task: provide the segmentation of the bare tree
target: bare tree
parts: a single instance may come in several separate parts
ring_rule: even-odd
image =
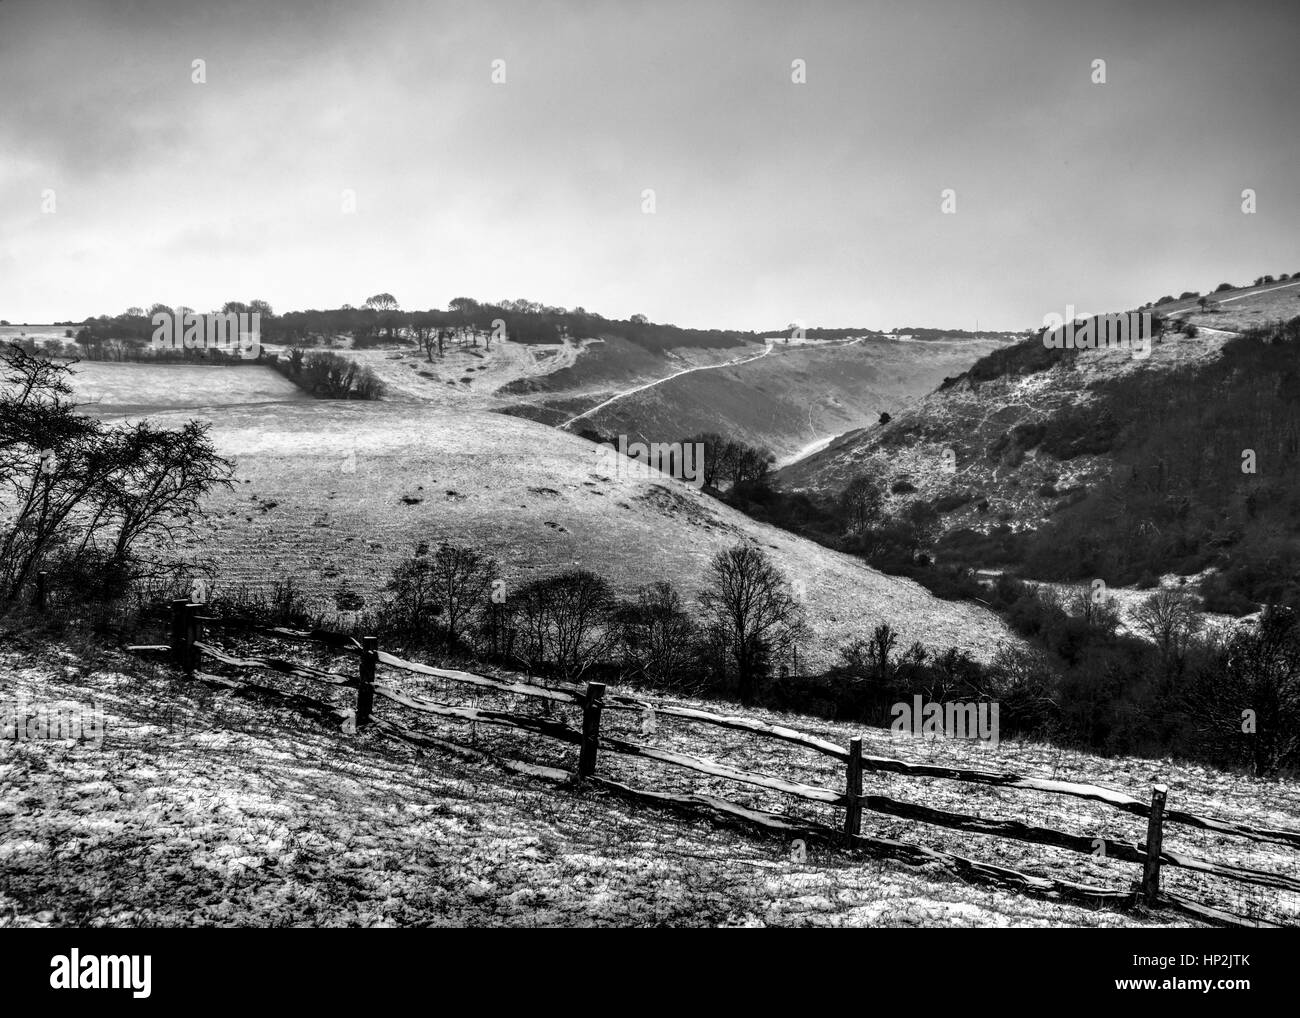
[[[842,674],[860,690],[864,712],[862,720],[874,722],[885,716],[891,701],[896,697],[890,657],[897,643],[897,633],[886,623],[878,624],[869,637],[857,637],[839,647],[838,652],[839,659],[835,671]],[[926,651],[916,643],[920,656],[919,660],[923,660]]]
[[[1104,588],[1095,588],[1089,584],[1080,584],[1072,587],[1062,595],[1055,598],[1058,605],[1066,614],[1080,618],[1091,626],[1113,633],[1119,624],[1119,617],[1115,598],[1104,595]],[[1048,601],[1053,599],[1050,591],[1047,596]]]
[[[1184,698],[1197,729],[1196,736],[1204,745],[1237,760],[1245,758],[1258,778],[1275,775],[1282,766],[1300,763],[1300,621],[1291,609],[1268,607],[1256,625],[1237,629],[1209,667],[1199,671]]]
[[[623,667],[632,675],[641,678],[660,688],[686,688],[693,685],[689,677],[696,649],[696,628],[677,590],[664,580],[638,587],[631,600],[619,605],[616,616]]]
[[[1172,589],[1161,589],[1145,599],[1135,611],[1133,617],[1135,627],[1155,643],[1163,663],[1167,666],[1172,662],[1181,661],[1192,638],[1201,629],[1201,618],[1195,601],[1185,593]]]
[[[575,681],[592,666],[606,657],[614,636],[610,623],[614,600],[608,582],[588,570],[575,569],[529,583],[511,598],[511,619],[514,653],[532,672],[549,673],[564,681]]]
[[[421,543],[409,558],[399,563],[393,571],[386,588],[390,594],[389,615],[407,635],[418,640],[426,639],[440,610],[437,600],[436,585],[432,562],[428,554],[428,545]]]
[[[433,360],[432,353],[436,340],[435,333],[436,327],[430,317],[426,314],[411,315],[408,326],[410,336],[414,339],[417,348],[422,349],[431,364]]]
[[[400,309],[400,305],[392,294],[386,292],[373,295],[366,300],[364,306],[379,313],[381,323],[385,329],[389,340],[393,340],[396,323],[396,314]]]
[[[701,592],[699,600],[705,618],[725,634],[728,649],[737,669],[740,699],[747,705],[753,703],[759,682],[768,670],[773,653],[781,651],[804,636],[806,629],[802,607],[792,595],[789,583],[761,549],[751,544],[740,543],[715,555],[711,565],[710,585]]]
[[[877,674],[879,680],[883,683],[888,681],[891,671],[890,655],[898,642],[898,635],[887,622],[882,622],[875,627],[867,645],[868,657]]]
[[[496,561],[470,548],[442,542],[430,561],[433,600],[440,608],[441,628],[448,643],[456,645],[465,633],[470,622],[484,610],[492,583],[497,574]]]
[[[840,498],[840,505],[845,517],[846,527],[850,533],[859,533],[878,525],[884,517],[883,506],[883,495],[880,488],[872,478],[864,474],[858,474],[847,485]]]
[[[683,447],[696,446],[702,450],[703,455],[695,464],[697,470],[701,471],[701,477],[704,488],[716,488],[721,475],[725,470],[725,464],[720,460],[726,443],[725,439],[718,433],[710,432],[696,434],[682,439]]]

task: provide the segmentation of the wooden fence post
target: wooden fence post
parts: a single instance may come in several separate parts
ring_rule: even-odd
[[[43,612],[46,607],[47,577],[47,571],[42,570],[37,572],[35,580],[35,586],[34,605],[37,611]]]
[[[847,768],[846,794],[847,798],[844,834],[847,841],[860,834],[862,809],[860,798],[862,791],[862,737],[855,737],[850,740]]]
[[[378,641],[376,636],[362,637],[362,646],[356,712],[356,728],[360,729],[368,724],[372,713],[376,667],[378,655]]]
[[[183,665],[183,658],[185,639],[185,608],[188,603],[186,598],[171,600],[172,621],[171,630],[171,649],[173,663],[178,666]]]
[[[1148,906],[1154,907],[1157,902],[1159,890],[1160,855],[1162,850],[1162,819],[1167,793],[1167,785],[1157,784],[1153,788],[1146,842],[1146,857],[1142,885],[1142,891]]]
[[[583,777],[594,774],[595,769],[602,701],[607,687],[602,683],[588,682],[583,703],[582,738],[578,767],[578,776]]]
[[[198,612],[200,606],[196,604],[187,602],[183,608],[183,666],[186,679],[193,679],[198,653],[194,646],[199,625],[195,617]]]

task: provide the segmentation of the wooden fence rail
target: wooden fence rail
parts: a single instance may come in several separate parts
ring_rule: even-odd
[[[862,754],[862,737],[851,738],[847,748],[817,737],[766,722],[608,692],[602,683],[537,685],[411,662],[379,649],[377,637],[356,638],[326,631],[306,632],[267,626],[250,619],[224,620],[202,613],[202,606],[182,600],[172,602],[170,643],[130,648],[142,652],[165,652],[191,678],[202,655],[231,667],[262,669],[357,690],[355,723],[358,730],[372,724],[376,696],[411,711],[448,719],[497,726],[578,746],[577,778],[596,779],[598,753],[611,752],[786,794],[820,805],[846,809],[840,839],[846,846],[900,844],[866,836],[861,831],[863,810],[961,831],[1044,845],[1143,865],[1139,894],[1149,905],[1174,901],[1181,910],[1227,922],[1234,917],[1160,891],[1161,866],[1172,866],[1258,886],[1300,893],[1300,879],[1164,850],[1163,825],[1173,823],[1251,840],[1300,847],[1300,831],[1274,829],[1166,809],[1167,787],[1156,785],[1149,805],[1123,792],[1101,786],[993,771],[924,764]],[[1085,799],[1148,820],[1145,843],[1075,834],[1012,820],[993,820],[863,793],[863,773],[892,773],[913,777],[946,779]],[[777,776],[757,773],[685,753],[600,734],[601,717],[607,710],[644,712],[739,731],[816,751],[845,763],[845,788],[841,792]],[[580,729],[562,721],[494,709],[446,704],[377,682],[378,666],[582,709]],[[205,626],[245,630],[284,640],[316,643],[360,658],[356,678],[276,656],[236,657],[199,638]],[[637,796],[702,802],[709,797],[632,790]],[[762,812],[728,802],[732,814],[754,820]],[[1031,888],[1044,879],[1017,873],[1015,883]],[[381,730],[413,739],[411,731],[385,722]],[[986,865],[961,859],[960,867],[990,868]],[[1059,889],[1073,887],[1068,882],[1046,881]],[[601,777],[601,785],[631,788]],[[937,858],[959,859],[925,849]],[[555,770],[527,764],[540,773]]]
[[[905,776],[945,779],[1087,799],[1141,818],[1150,818],[1151,805],[1126,793],[1093,784],[1046,779],[1006,772],[907,762],[898,759],[862,755],[861,764],[864,772],[896,773]],[[848,762],[850,749],[795,730],[745,717],[720,715],[694,708],[660,703],[625,695],[606,695],[603,709],[642,712],[649,710],[661,715],[764,736],[808,748],[842,761]],[[510,683],[461,671],[418,664],[381,652],[379,662],[408,672],[442,678],[563,703],[582,703],[583,693],[575,686],[554,683],[544,687],[518,682]],[[1300,831],[1281,830],[1205,817],[1186,811],[1166,810],[1161,823],[1176,823],[1220,834],[1238,836],[1251,840],[1300,847]]]

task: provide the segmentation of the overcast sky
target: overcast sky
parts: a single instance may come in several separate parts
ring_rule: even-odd
[[[793,2],[473,2],[0,0],[0,318],[37,324],[162,302],[208,310],[229,299],[266,298],[278,311],[356,303],[389,290],[405,308],[443,307],[451,297],[518,298],[699,327],[771,329],[787,324],[1028,328],[1050,311],[1125,309],[1166,294],[1300,268],[1300,96],[1295,3]],[[1257,214],[1242,214],[1244,188],[1257,191]],[[943,189],[956,191],[956,214],[941,212]],[[806,84],[791,82],[793,60],[806,61]],[[192,82],[194,60],[206,61],[206,84]],[[1092,83],[1096,59],[1106,60],[1106,84]],[[505,84],[492,83],[493,60],[505,61]],[[643,213],[643,190],[654,189],[655,213]],[[356,213],[343,212],[345,189],[356,192]]]

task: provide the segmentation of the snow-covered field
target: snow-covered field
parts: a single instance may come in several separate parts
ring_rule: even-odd
[[[40,653],[11,646],[0,654],[0,699],[101,704],[107,732],[101,748],[49,742],[0,743],[0,925],[595,925],[1106,926],[1169,923],[1170,917],[1081,908],[974,885],[935,872],[828,851],[807,851],[773,838],[504,772],[436,749],[421,753],[372,733],[345,735],[336,720],[183,682],[158,665],[89,648]],[[910,759],[1011,769],[1042,776],[1095,781],[1143,796],[1153,781],[1168,781],[1172,806],[1293,828],[1300,813],[1300,790],[1290,783],[1264,783],[1164,761],[1109,761],[1032,744],[1006,742],[992,755],[960,742],[920,743],[868,729],[865,752]],[[869,774],[865,789],[948,809],[1139,838],[1142,821],[1074,800],[939,781]],[[864,814],[864,831],[1058,877],[1126,889],[1138,875],[1137,866]],[[661,719],[648,742],[836,788],[841,779],[836,762],[765,740]],[[599,771],[644,787],[703,791],[795,813],[782,795],[604,754]],[[572,753],[561,743],[422,719],[420,730],[505,755],[572,767]],[[1293,873],[1294,852],[1169,826],[1165,847]],[[1244,885],[1223,886],[1167,868],[1165,886],[1238,911],[1299,916],[1297,901]],[[854,732],[846,725],[756,713],[841,742]],[[307,692],[350,708],[351,692],[312,686]],[[395,708],[381,701],[380,717],[396,717]],[[453,698],[454,689],[422,689]]]
[[[269,367],[258,365],[232,367],[186,364],[153,364],[102,362],[81,362],[73,367],[74,398],[89,405],[85,411],[103,415],[115,414],[138,415],[164,409],[190,409],[213,411],[220,407],[267,403],[308,401],[311,397],[283,376]]]

